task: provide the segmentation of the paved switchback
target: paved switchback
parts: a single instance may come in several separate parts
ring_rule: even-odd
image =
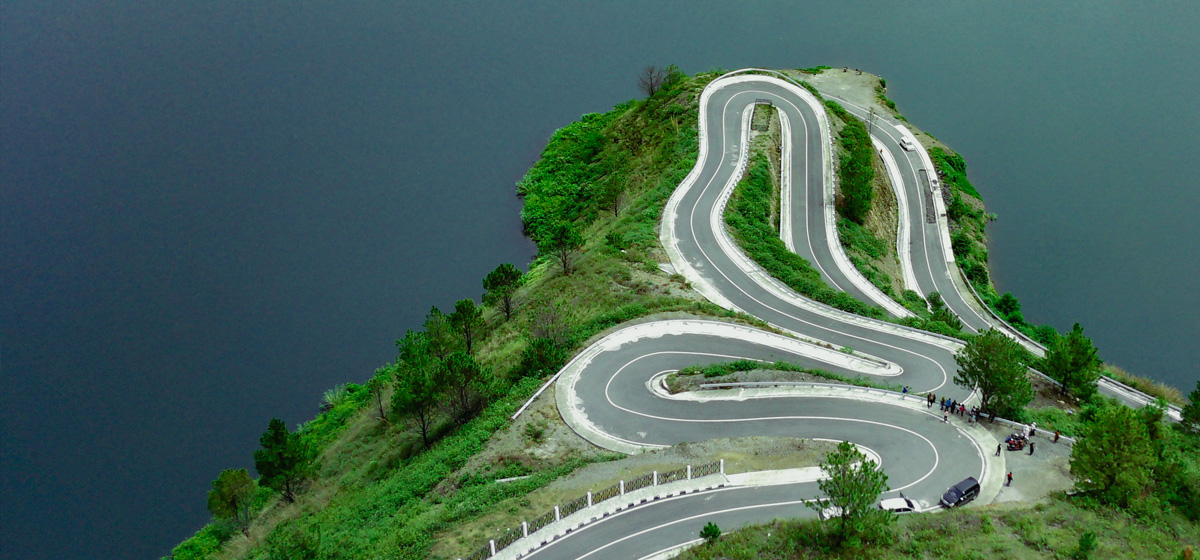
[[[763,272],[736,247],[723,227],[724,206],[744,167],[749,120],[755,101],[766,99],[779,108],[791,150],[784,167],[792,184],[790,246],[818,267],[826,281],[866,301],[873,301],[860,275],[839,258],[826,215],[831,168],[828,164],[828,129],[807,91],[775,77],[734,72],[711,83],[701,96],[700,156],[693,171],[674,193],[663,215],[662,241],[674,265],[702,294],[720,305],[752,314],[795,336],[791,338],[712,321],[661,321],[621,328],[591,346],[563,370],[556,393],[560,411],[577,432],[600,446],[627,452],[713,438],[747,435],[772,435],[852,441],[876,453],[887,472],[893,496],[898,491],[931,508],[946,487],[969,475],[984,479],[990,455],[960,429],[920,406],[826,394],[724,392],[701,400],[674,398],[652,389],[658,377],[686,366],[742,358],[789,361],[852,375],[877,375],[890,382],[966,401],[971,395],[952,383],[959,342],[842,312],[796,295]],[[694,540],[701,525],[712,520],[726,528],[783,517],[812,515],[803,502],[817,497],[816,483],[804,482],[764,487],[734,487],[646,504],[594,522],[527,555],[542,558],[637,558]]]

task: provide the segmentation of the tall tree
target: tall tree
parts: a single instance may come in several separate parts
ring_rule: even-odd
[[[1083,491],[1093,493],[1106,501],[1119,505],[1127,505],[1131,497],[1142,491],[1149,482],[1151,470],[1155,464],[1155,455],[1144,424],[1137,416],[1135,411],[1125,406],[1113,405],[1099,410],[1092,421],[1085,425],[1082,436],[1072,448],[1070,463],[1070,471],[1075,478],[1077,488]]]
[[[426,317],[424,326],[427,337],[429,353],[439,359],[443,359],[456,349],[454,329],[448,317],[434,305]]]
[[[389,365],[376,370],[375,375],[368,381],[367,385],[368,393],[377,406],[378,418],[385,424],[389,423],[386,410],[384,406],[384,393],[393,376],[393,366]]]
[[[639,89],[648,96],[651,97],[658,92],[669,74],[669,69],[664,67],[646,66],[638,77],[638,81]]]
[[[513,297],[523,276],[522,272],[513,265],[508,263],[503,263],[487,275],[483,280],[483,287],[486,292],[483,298],[484,303],[491,305],[498,305],[505,315],[506,320],[510,319],[513,308]]]
[[[1195,431],[1200,430],[1200,380],[1198,380],[1196,387],[1188,396],[1189,403],[1182,408],[1182,425],[1190,431]]]
[[[820,466],[827,477],[817,483],[828,500],[810,502],[809,506],[818,512],[833,506],[840,509],[838,527],[835,531],[839,545],[849,539],[872,539],[882,534],[894,517],[875,506],[881,494],[888,489],[886,473],[874,461],[870,460],[851,443],[842,441],[836,450],[828,453]]]
[[[616,178],[606,181],[601,190],[597,199],[597,203],[606,209],[612,212],[614,217],[618,216],[621,208],[624,204],[626,189],[626,182],[620,178]]]
[[[574,254],[583,246],[583,238],[573,223],[566,221],[560,221],[550,225],[546,234],[539,240],[539,247],[541,251],[555,255],[559,260],[565,274],[571,274],[571,265]]]
[[[955,384],[967,389],[978,388],[982,402],[981,407],[984,413],[1006,414],[1019,409],[1030,402],[1035,394],[1026,374],[1026,365],[1022,362],[1020,349],[1016,342],[997,330],[989,329],[975,337],[954,356],[959,367],[954,379]]]
[[[288,501],[294,501],[297,483],[307,474],[310,464],[309,456],[297,434],[290,433],[282,420],[274,417],[270,422],[267,430],[260,439],[261,449],[254,452],[255,468],[261,477],[260,481],[262,485],[282,493]]]
[[[1090,398],[1096,391],[1096,386],[1101,370],[1101,362],[1096,349],[1089,338],[1084,336],[1082,327],[1076,322],[1071,332],[1058,338],[1051,346],[1044,360],[1045,373],[1062,384],[1062,392],[1065,394],[1069,392],[1082,400]]]
[[[484,369],[472,356],[464,352],[454,352],[443,361],[438,369],[437,384],[448,392],[449,397],[445,403],[451,415],[460,424],[466,423],[477,408],[479,394],[484,390]]]
[[[461,337],[468,354],[472,354],[473,342],[484,323],[481,309],[470,299],[463,299],[456,302],[454,311],[449,318],[451,324]]]
[[[442,393],[435,379],[436,368],[440,367],[440,362],[430,355],[428,341],[426,333],[409,330],[404,338],[398,341],[399,357],[397,361],[395,390],[392,397],[392,409],[399,416],[408,418],[420,431],[423,443],[427,447],[430,442],[430,433],[436,419],[436,411]]]
[[[258,487],[245,469],[225,469],[212,484],[212,490],[208,493],[207,508],[215,518],[228,520],[236,526],[244,529],[249,523],[251,515],[250,507],[252,499]]]

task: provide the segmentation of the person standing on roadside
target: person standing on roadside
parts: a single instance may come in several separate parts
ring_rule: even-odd
[[[1007,475],[1007,479],[1006,486],[1011,486],[1011,485],[1013,478],[1012,472],[1010,470]]]
[[[997,447],[995,455],[997,457],[1001,455],[1002,448],[1002,444],[998,444]]]
[[[1034,453],[1035,442],[1030,441],[1029,446],[1029,454],[1031,457]]]

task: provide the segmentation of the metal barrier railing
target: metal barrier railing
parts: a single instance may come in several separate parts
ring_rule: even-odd
[[[627,481],[622,480],[615,484],[596,492],[589,492],[585,495],[554,507],[554,509],[530,521],[522,522],[521,526],[507,531],[501,536],[491,540],[485,546],[458,560],[485,560],[519,540],[571,515],[592,506],[636,490],[683,480],[688,480],[724,473],[723,460],[696,466],[689,465],[678,469],[661,473],[656,471]]]

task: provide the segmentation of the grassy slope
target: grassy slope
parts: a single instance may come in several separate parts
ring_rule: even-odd
[[[1200,545],[1200,526],[1175,517],[1145,520],[1112,508],[1076,504],[1060,496],[1033,506],[977,508],[929,514],[901,516],[897,521],[894,538],[890,543],[868,546],[861,549],[838,551],[825,549],[814,536],[820,534],[821,526],[818,520],[790,521],[785,520],[744,529],[723,536],[716,544],[698,546],[678,556],[678,560],[785,560],[811,558],[929,559],[933,558],[962,559],[1001,558],[1007,560],[1060,559],[1071,558],[1081,535],[1089,531],[1097,535],[1098,547],[1091,556],[1092,560],[1159,559],[1178,559],[1184,545]]]

